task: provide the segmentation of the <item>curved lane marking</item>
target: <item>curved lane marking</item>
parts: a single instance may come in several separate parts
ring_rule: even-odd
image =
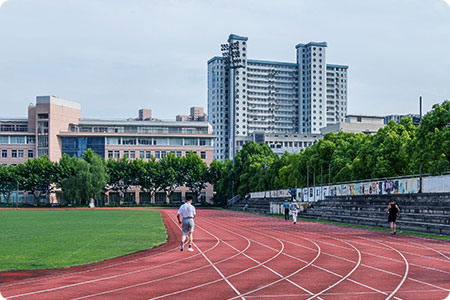
[[[286,280],[298,288],[306,292],[311,295],[313,295],[313,293],[305,288],[290,280],[289,277],[294,275],[306,268],[310,265],[320,256],[321,252],[320,246],[316,243],[312,242],[316,245],[317,249],[317,254],[315,258],[307,264],[301,268],[290,274],[286,276],[280,274],[271,268],[265,265],[262,266],[281,278],[275,281],[265,285],[253,290],[247,292],[243,294],[245,296],[265,288],[271,286],[284,280]],[[267,246],[259,242],[249,239],[242,235],[227,229],[220,225],[220,229],[230,232],[236,235],[243,237],[247,239],[263,246]],[[244,255],[248,258],[257,263],[260,264],[259,261],[245,254]],[[279,238],[269,237],[278,241],[282,244],[284,249],[284,244]],[[211,222],[203,221],[210,224],[219,228],[219,226]],[[235,297],[229,299],[235,299]]]

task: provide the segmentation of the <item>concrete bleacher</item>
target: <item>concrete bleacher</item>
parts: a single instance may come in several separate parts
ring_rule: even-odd
[[[299,214],[303,217],[346,223],[389,228],[385,211],[390,200],[395,199],[400,207],[401,211],[400,216],[397,220],[398,230],[423,232],[428,233],[445,234],[450,235],[450,194],[446,193],[437,193],[435,194],[370,195],[344,196],[328,197],[324,200],[312,203],[306,212]]]
[[[248,207],[245,209],[248,211],[259,213],[269,213],[270,211],[270,202],[277,201],[279,201],[279,199],[273,199],[269,197],[263,198],[256,198],[242,197],[230,207],[235,210],[244,210],[247,203]]]
[[[398,231],[411,231],[450,235],[450,193],[429,193],[425,194],[407,194],[385,195],[366,195],[325,197],[327,199],[311,203],[305,211],[299,213],[300,217],[362,225],[389,228],[385,211],[390,200],[395,199],[400,207],[401,213],[397,221]],[[270,213],[270,202],[279,202],[284,201],[281,198],[273,199],[269,197],[263,198],[256,198],[242,197],[230,207],[233,209],[240,210],[244,210],[246,204],[248,205],[247,210],[252,212],[263,213]]]

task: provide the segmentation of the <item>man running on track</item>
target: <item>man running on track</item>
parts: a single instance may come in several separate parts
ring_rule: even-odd
[[[299,210],[298,203],[297,205],[295,198],[290,205],[290,207],[289,208],[293,218],[293,224],[296,224],[297,220],[298,208]]]
[[[187,196],[186,201],[179,209],[177,214],[177,218],[180,224],[182,224],[182,236],[181,240],[180,251],[183,251],[186,238],[188,235],[188,245],[189,243],[188,250],[189,252],[194,251],[192,247],[193,238],[194,224],[194,219],[196,215],[196,211],[194,206],[192,204],[192,200],[193,200],[192,196]],[[182,221],[181,219],[182,216]]]

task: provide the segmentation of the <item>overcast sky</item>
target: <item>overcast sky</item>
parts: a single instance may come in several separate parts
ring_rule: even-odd
[[[237,0],[0,0],[0,117],[26,117],[28,103],[34,103],[36,95],[53,95],[79,102],[82,106],[82,118],[122,118],[136,116],[138,108],[151,108],[155,117],[172,120],[178,114],[187,114],[190,106],[207,106],[207,59],[220,55],[220,46],[231,33],[248,36],[248,58],[295,62],[295,44],[313,41],[324,41],[328,42],[327,63],[349,65],[348,102],[349,113],[379,115],[402,113],[418,113],[418,96],[423,95],[426,112],[434,104],[450,98],[450,0]]]

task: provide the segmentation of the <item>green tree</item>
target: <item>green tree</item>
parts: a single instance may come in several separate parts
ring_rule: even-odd
[[[198,198],[202,190],[206,188],[208,180],[208,167],[204,161],[196,154],[189,152],[186,156],[181,159],[181,165],[183,170],[184,180],[184,185],[190,189],[194,194]]]
[[[19,183],[19,189],[27,191],[33,193],[34,197],[35,205],[40,205],[40,196],[44,195],[48,197],[51,191],[55,176],[55,170],[54,163],[51,162],[45,153],[43,156],[32,159],[28,159],[25,163],[17,165],[17,175]]]
[[[108,175],[106,171],[106,166],[104,160],[93,152],[89,152],[90,149],[84,153],[82,158],[76,161],[75,170],[74,174],[62,180],[61,187],[62,185],[63,194],[65,198],[72,203],[76,204],[87,205],[92,200],[98,199],[105,187],[108,181]]]
[[[419,164],[423,166],[423,171],[438,174],[450,170],[450,101],[446,100],[441,105],[437,104],[434,105],[432,110],[424,116],[417,131],[415,143],[416,156],[415,157],[415,169],[417,172]]]
[[[108,184],[111,189],[118,192],[121,198],[124,198],[126,191],[134,184],[136,180],[136,176],[132,173],[130,160],[125,156],[120,159],[109,159],[106,163],[106,168],[109,180]]]
[[[0,165],[0,196],[4,195],[8,204],[12,203],[11,202],[11,196],[13,192],[17,190],[18,179],[16,174],[16,170],[15,166],[11,165],[6,166]],[[1,201],[1,196],[0,199]]]
[[[184,171],[181,164],[181,158],[177,157],[174,154],[170,153],[168,155],[159,160],[157,166],[157,171],[158,169],[156,180],[157,190],[162,191],[168,196],[170,197],[176,189],[184,184]]]

